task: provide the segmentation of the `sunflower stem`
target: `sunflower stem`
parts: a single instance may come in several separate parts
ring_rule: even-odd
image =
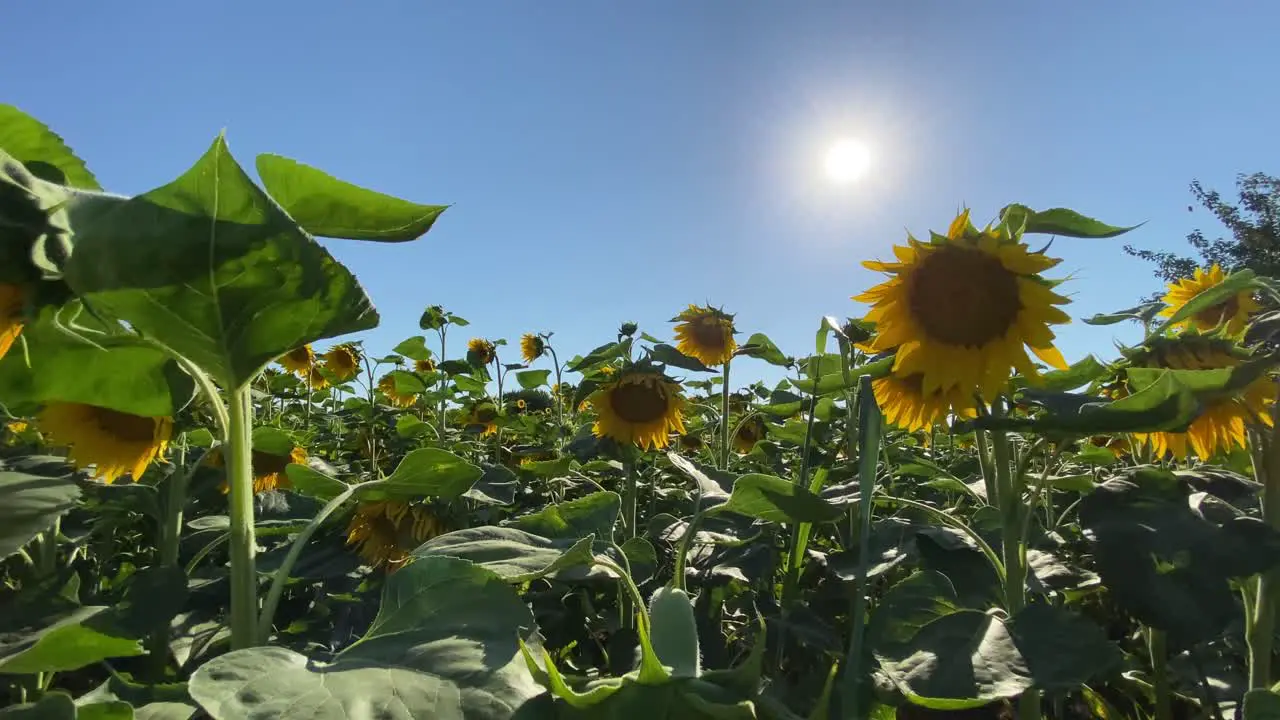
[[[167,479],[164,491],[164,515],[158,543],[160,565],[166,567],[178,567],[181,533],[188,481],[193,468],[187,468],[187,443],[185,432],[179,439],[176,469]],[[152,663],[153,676],[158,682],[163,679],[168,660],[168,649],[170,637],[168,621],[155,626],[149,639],[149,653]]]
[[[230,518],[231,611],[230,624],[232,649],[239,649],[256,645],[258,604],[256,569],[256,552],[251,445],[252,429],[251,396],[247,384],[232,390],[229,405],[229,422],[225,439],[229,492]]]
[[[446,428],[446,407],[447,403],[446,392],[449,377],[448,373],[441,371],[440,389],[441,395],[438,412],[439,436],[441,443],[445,442]],[[440,353],[441,364],[447,361],[446,350],[446,326],[442,326],[439,331],[441,354]]]
[[[730,402],[730,359],[726,359],[723,366],[722,376],[721,407],[721,448],[720,468],[727,471],[730,454],[730,424],[729,420]]]
[[[362,487],[379,481],[372,481],[351,486],[330,500],[308,523],[299,533],[293,541],[287,554],[280,567],[274,575],[258,620],[258,642],[264,644],[268,643],[273,626],[274,615],[293,568],[310,539],[324,522]]]
[[[1252,615],[1247,619],[1246,638],[1248,646],[1248,677],[1250,689],[1267,688],[1271,686],[1273,643],[1277,606],[1277,597],[1280,593],[1280,573],[1273,570],[1260,574],[1256,583],[1256,595]],[[1273,528],[1280,529],[1280,423],[1275,415],[1280,415],[1280,408],[1273,408],[1273,426],[1269,433],[1256,432],[1251,434],[1251,456],[1253,460],[1255,477],[1263,486],[1261,505],[1263,520]]]
[[[991,431],[992,457],[996,497],[996,506],[1000,514],[1002,530],[1002,549],[1005,571],[1004,587],[1006,608],[1011,618],[1025,607],[1026,571],[1023,548],[1021,478],[1015,474],[1008,435],[1002,430]],[[1035,720],[1040,718],[1040,693],[1036,690],[1027,690],[1018,699],[1018,717],[1022,720]],[[998,398],[991,403],[991,413],[993,417],[1003,417],[1005,413],[1002,400]]]
[[[1148,626],[1145,630],[1147,646],[1153,673],[1153,686],[1155,698],[1155,720],[1173,720],[1172,693],[1168,670],[1168,661],[1167,640],[1164,632]]]

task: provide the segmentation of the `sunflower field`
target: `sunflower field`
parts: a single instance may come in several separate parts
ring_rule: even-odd
[[[402,342],[384,354],[346,337],[379,324],[372,299],[316,237],[400,244],[422,238],[445,209],[379,194],[280,155],[259,155],[252,180],[219,137],[184,175],[134,198],[108,192],[55,132],[16,108],[0,105],[0,719],[52,720],[658,718],[845,720],[867,718],[1280,718],[1275,651],[1280,592],[1280,436],[1273,418],[1280,351],[1280,282],[1206,267],[1169,287],[1162,300],[1081,321],[1095,325],[1138,322],[1144,338],[1113,357],[1066,363],[1052,329],[1073,319],[1047,238],[1110,238],[1129,231],[1069,210],[1007,205],[980,228],[965,211],[867,265],[883,280],[852,295],[848,314],[817,318],[814,345],[793,356],[726,309],[689,304],[663,328],[624,324],[594,348],[560,348],[550,328],[533,328],[519,339],[489,338],[446,305],[429,305]],[[767,365],[783,381],[743,383]]]

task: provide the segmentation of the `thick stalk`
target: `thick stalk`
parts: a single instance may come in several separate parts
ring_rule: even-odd
[[[981,430],[975,430],[975,443],[981,472],[983,477],[987,503],[995,507],[998,502],[998,491],[996,483],[996,478],[993,471],[987,431]]]
[[[1256,582],[1257,591],[1252,615],[1247,626],[1249,689],[1269,688],[1271,684],[1273,645],[1278,596],[1280,596],[1280,574],[1273,570],[1261,574]],[[1263,520],[1273,528],[1280,529],[1280,428],[1275,428],[1269,434],[1253,433],[1251,439],[1253,443],[1252,454],[1255,477],[1263,486],[1261,503]]]
[[[730,418],[729,414],[730,408],[730,360],[726,359],[723,368],[722,376],[721,409],[721,447],[720,468],[727,471],[730,454]]]
[[[181,532],[189,476],[191,471],[187,466],[187,444],[185,434],[179,439],[176,468],[166,481],[164,492],[164,513],[158,540],[159,564],[165,567],[178,567]],[[154,628],[149,639],[149,648],[154,676],[159,680],[163,678],[168,659],[169,629],[168,623],[164,622]]]
[[[556,411],[556,447],[558,453],[563,450],[565,435],[563,412],[563,404],[562,369],[553,347],[548,342],[547,349],[553,360],[556,378],[556,390],[553,395]]]
[[[1006,608],[1010,616],[1016,615],[1025,605],[1026,568],[1024,562],[1021,516],[1022,511],[1021,478],[1017,476],[1012,465],[1013,459],[1007,434],[1002,429],[991,432],[992,457],[997,505],[1001,518],[1002,536],[1002,552],[1006,574],[1004,584]],[[1040,716],[1040,699],[1038,690],[1028,690],[1021,695],[1018,702],[1018,717],[1022,720],[1037,720]],[[1001,417],[1004,413],[1003,402],[999,398],[991,404],[992,417]]]
[[[788,554],[784,571],[783,591],[781,600],[783,608],[788,608],[797,588],[804,557],[804,544],[801,540],[803,523],[795,523],[792,528]],[[802,452],[800,475],[797,479],[797,484],[806,489],[809,485],[810,458],[813,430],[816,416],[817,392],[810,396],[809,415]],[[820,378],[820,355],[814,358],[818,369],[815,372],[815,377]]]
[[[441,371],[440,389],[441,395],[438,408],[439,437],[442,444],[444,442],[446,433],[446,392],[449,378],[448,373]],[[447,361],[446,348],[446,327],[441,327],[439,331],[441,351],[440,358],[441,364]]]
[[[637,536],[637,486],[634,462],[632,451],[628,449],[624,462],[624,494],[622,500],[623,505],[622,509],[624,526],[624,542]],[[637,601],[624,595],[621,599],[622,625],[629,628],[635,625]],[[639,605],[643,612],[643,600],[639,600]],[[631,582],[629,576],[624,574],[627,582]]]
[[[238,650],[256,645],[258,605],[256,569],[256,551],[251,446],[252,421],[251,398],[246,385],[232,391],[229,404],[229,421],[224,453],[227,462],[230,514],[231,613],[230,623],[232,648]]]
[[[1163,631],[1148,627],[1146,631],[1147,644],[1153,673],[1153,682],[1155,698],[1155,720],[1173,720],[1172,699],[1172,693],[1168,670],[1168,657],[1166,636]]]

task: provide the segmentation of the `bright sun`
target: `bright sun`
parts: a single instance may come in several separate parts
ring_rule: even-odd
[[[843,139],[832,146],[828,151],[826,156],[825,165],[828,176],[834,181],[841,183],[846,183],[854,181],[862,177],[868,170],[871,162],[870,151],[866,144],[858,140],[850,139]]]

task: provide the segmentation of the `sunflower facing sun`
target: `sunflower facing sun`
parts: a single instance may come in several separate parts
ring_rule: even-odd
[[[144,417],[97,406],[75,403],[50,403],[39,413],[37,423],[41,431],[53,442],[69,446],[68,459],[79,469],[95,465],[95,475],[108,484],[127,474],[137,481],[152,462],[161,461],[171,436],[173,426],[172,419],[167,417]]]
[[[677,341],[677,348],[681,353],[696,358],[707,366],[715,366],[725,364],[732,357],[737,347],[734,337],[733,316],[714,308],[692,305],[671,320],[678,323],[674,330]]]
[[[1245,290],[1229,297],[1224,301],[1200,311],[1177,323],[1174,327],[1191,328],[1204,332],[1211,331],[1223,326],[1228,335],[1237,336],[1244,332],[1250,314],[1262,308],[1250,290]],[[1200,293],[1223,283],[1227,276],[1216,262],[1208,270],[1196,268],[1192,277],[1180,279],[1168,286],[1168,293],[1161,299],[1168,306],[1159,313],[1161,317],[1171,317]]]
[[[1204,398],[1205,408],[1183,433],[1159,432],[1133,435],[1139,443],[1149,441],[1156,456],[1162,458],[1168,455],[1185,459],[1192,453],[1206,461],[1218,453],[1246,447],[1248,425],[1255,422],[1272,426],[1271,407],[1276,399],[1275,383],[1265,374],[1232,396]],[[1224,338],[1192,334],[1155,341],[1152,346],[1133,359],[1134,366],[1182,370],[1202,370],[1232,368],[1246,362],[1248,358],[1242,350]],[[1118,386],[1112,389],[1112,397],[1127,395],[1129,388]]]
[[[685,433],[682,411],[686,402],[679,384],[654,371],[631,368],[618,374],[616,378],[596,390],[589,398],[590,406],[597,412],[597,419],[593,426],[595,437],[608,437],[620,443],[636,445],[643,449],[667,447],[670,433]]]
[[[938,390],[927,394],[923,391],[921,375],[917,374],[903,376],[893,374],[873,380],[872,385],[876,402],[888,422],[905,431],[912,432],[928,430],[937,425],[946,424],[951,416],[971,418],[976,416],[973,395],[957,386],[945,391]]]
[[[17,340],[23,328],[25,294],[22,288],[16,285],[8,284],[0,284],[0,358],[3,358]]]
[[[520,344],[522,358],[526,364],[530,364],[534,362],[545,354],[547,350],[546,342],[542,336],[532,333],[527,333],[522,336]]]
[[[1027,348],[1046,364],[1062,370],[1068,366],[1055,346],[1050,325],[1070,322],[1067,314],[1055,306],[1069,303],[1038,275],[1061,261],[1032,251],[1001,227],[978,230],[970,221],[967,209],[953,221],[946,236],[933,235],[931,242],[923,243],[909,236],[907,245],[893,247],[897,262],[865,261],[866,268],[891,274],[892,278],[852,299],[873,305],[865,318],[875,324],[877,334],[864,349],[877,353],[897,348],[893,371],[899,377],[918,375],[923,393],[979,390],[989,402],[1001,391],[1014,369],[1031,379],[1040,377],[1027,352]]]

